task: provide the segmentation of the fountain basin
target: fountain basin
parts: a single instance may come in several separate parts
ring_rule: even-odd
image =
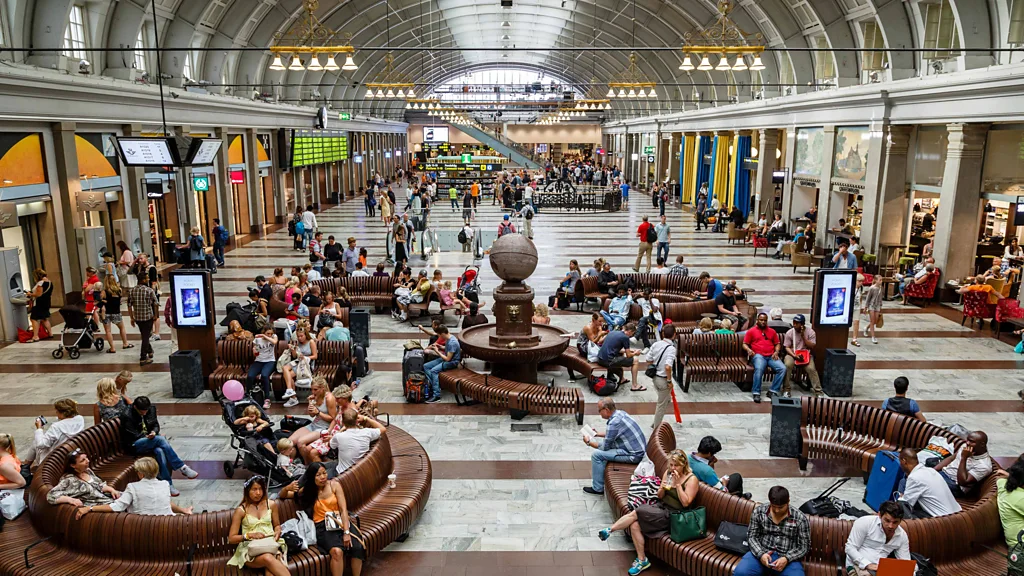
[[[569,332],[555,326],[532,324],[532,336],[530,345],[521,346],[514,341],[501,345],[492,345],[492,339],[498,326],[494,322],[472,327],[462,331],[456,336],[465,355],[491,363],[494,376],[527,383],[537,383],[537,365],[557,357],[565,351],[570,343],[570,338],[565,337]]]

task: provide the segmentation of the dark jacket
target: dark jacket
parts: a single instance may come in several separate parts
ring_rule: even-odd
[[[156,406],[151,406],[145,415],[141,415],[133,408],[129,408],[126,415],[122,416],[120,420],[120,431],[122,444],[125,450],[131,453],[131,448],[135,441],[146,436],[151,432],[159,434],[160,428],[157,417],[157,411]]]
[[[614,282],[618,280],[617,276],[614,272],[609,270],[608,272],[602,270],[598,275],[598,286],[601,291],[607,291],[609,288],[609,283]]]

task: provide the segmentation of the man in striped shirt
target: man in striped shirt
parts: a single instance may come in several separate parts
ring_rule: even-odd
[[[595,436],[604,438],[603,442],[584,434],[583,441],[595,450],[592,455],[592,486],[583,487],[583,492],[600,495],[604,493],[604,473],[608,462],[630,463],[635,464],[640,462],[645,454],[646,442],[642,429],[636,420],[624,411],[616,409],[614,401],[610,398],[602,398],[598,403],[599,414],[609,422],[605,433],[596,433]]]

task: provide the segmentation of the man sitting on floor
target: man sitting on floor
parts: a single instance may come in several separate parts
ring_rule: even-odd
[[[638,363],[636,357],[640,355],[641,351],[630,350],[630,340],[636,332],[636,325],[631,322],[625,325],[621,331],[612,331],[605,336],[598,353],[597,361],[599,365],[610,369],[615,368],[630,367],[632,379],[624,381],[620,384],[633,383],[630,391],[645,391],[646,387],[640,387],[637,377],[638,371]]]
[[[627,291],[626,287],[621,285],[616,288],[617,296],[609,302],[608,311],[601,311],[601,315],[608,324],[610,330],[614,330],[626,324],[633,301],[632,296],[632,290]]]
[[[887,410],[899,413],[919,420],[923,422],[927,421],[916,401],[906,397],[909,386],[909,380],[904,376],[900,376],[895,379],[893,383],[896,395],[883,401],[881,408]]]
[[[600,495],[604,493],[604,473],[608,462],[614,462],[636,464],[642,460],[646,449],[646,441],[642,429],[637,421],[625,411],[617,410],[613,399],[605,397],[598,401],[598,408],[600,416],[608,421],[605,433],[596,432],[596,437],[604,438],[603,442],[584,434],[583,442],[596,450],[592,454],[592,485],[582,488],[585,493]]]
[[[979,484],[993,472],[993,462],[987,451],[987,434],[981,431],[975,431],[968,434],[966,442],[956,454],[947,458],[936,465],[935,470],[939,471],[955,497],[964,497],[976,490]]]
[[[457,338],[450,335],[447,327],[442,324],[435,328],[438,338],[427,350],[432,350],[439,357],[424,364],[425,376],[430,386],[426,402],[433,403],[440,401],[439,372],[455,369],[461,360],[461,349]]]
[[[846,572],[848,576],[875,576],[881,558],[895,557],[902,560],[910,560],[909,538],[905,530],[900,525],[904,517],[904,513],[900,505],[892,501],[886,501],[881,504],[877,515],[859,517],[852,525],[845,548],[846,556]]]
[[[788,490],[781,486],[773,486],[768,493],[769,503],[758,505],[752,513],[748,529],[748,542],[750,550],[744,555],[734,571],[733,576],[760,576],[764,575],[803,576],[804,572],[801,561],[810,549],[810,526],[806,516],[790,506],[790,496]]]
[[[943,479],[943,474],[919,462],[916,448],[903,448],[900,453],[900,467],[907,476],[906,480],[905,489],[899,500],[904,506],[904,516],[908,518],[925,518],[943,516],[960,512],[962,509]]]
[[[702,482],[716,489],[722,490],[734,495],[741,496],[747,499],[751,499],[751,493],[743,493],[743,478],[738,472],[719,477],[713,467],[718,462],[716,455],[723,449],[721,444],[714,436],[705,436],[700,442],[696,452],[691,452],[688,458],[691,470],[698,478]]]

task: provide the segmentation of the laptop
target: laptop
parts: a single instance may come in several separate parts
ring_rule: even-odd
[[[903,560],[888,558],[883,558],[879,560],[876,576],[914,576],[917,564],[914,560]]]

